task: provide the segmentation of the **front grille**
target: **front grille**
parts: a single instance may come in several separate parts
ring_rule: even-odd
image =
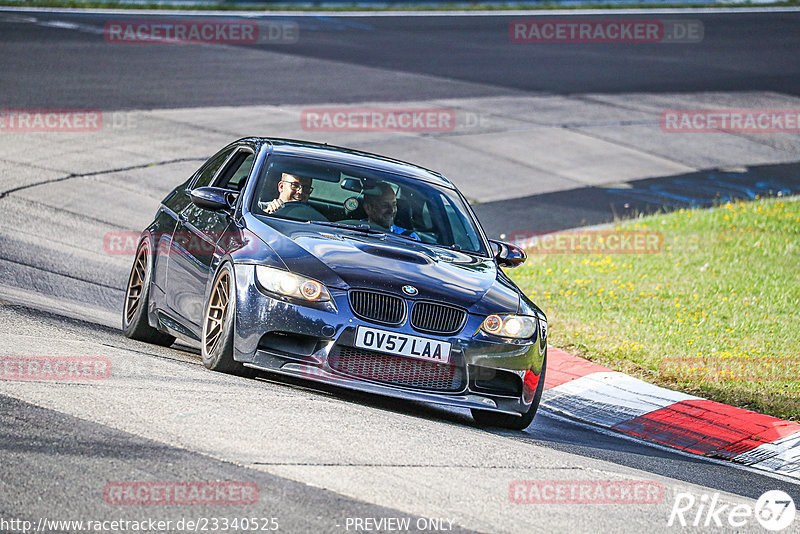
[[[465,384],[465,374],[461,367],[399,356],[345,346],[334,346],[328,358],[328,362],[331,368],[343,374],[364,379],[418,389],[453,392],[461,391]]]
[[[350,304],[353,312],[359,317],[363,319],[380,323],[392,325],[400,324],[405,320],[406,312],[406,307],[404,299],[388,294],[368,291],[354,290],[349,293]]]
[[[458,332],[463,326],[464,321],[466,317],[466,312],[462,309],[440,304],[425,302],[417,302],[412,309],[411,320],[411,325],[416,329],[423,332],[438,334],[453,334]]]

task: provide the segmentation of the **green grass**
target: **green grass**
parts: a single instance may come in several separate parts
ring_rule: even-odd
[[[786,419],[800,420],[800,197],[729,203],[709,210],[682,210],[669,214],[643,218],[615,227],[620,231],[662,232],[664,240],[659,254],[530,254],[525,265],[508,273],[549,316],[550,343],[601,364],[666,387]]]
[[[413,2],[379,5],[360,5],[356,3],[327,4],[323,1],[316,2],[310,1],[298,6],[288,2],[277,1],[273,2],[240,4],[233,2],[218,2],[210,1],[197,5],[177,5],[154,2],[136,3],[121,1],[104,2],[91,0],[0,0],[0,6],[70,8],[128,9],[200,11],[212,10],[217,11],[287,11],[330,11],[334,12],[361,11],[403,11],[407,10],[426,11],[468,11],[472,10],[491,11],[502,11],[526,9],[533,10],[621,9],[644,9],[721,7],[730,8],[753,7],[783,7],[800,5],[800,0],[788,0],[772,2],[767,4],[755,2],[723,2],[689,3],[677,1],[673,3],[651,4],[644,2],[640,4],[579,4],[563,5],[545,2],[538,3],[520,2],[511,2],[504,4],[462,3],[455,2],[447,4],[417,4]]]

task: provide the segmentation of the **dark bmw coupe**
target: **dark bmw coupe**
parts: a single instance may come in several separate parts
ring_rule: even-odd
[[[261,370],[388,396],[469,408],[478,424],[524,429],[532,422],[544,387],[547,324],[545,315],[499,268],[522,264],[526,254],[514,245],[488,240],[464,196],[441,174],[401,161],[359,151],[313,143],[273,138],[243,138],[220,150],[163,200],[153,222],[142,232],[126,291],[122,326],[127,337],[167,346],[178,338],[201,347],[202,361],[209,369],[238,374]]]

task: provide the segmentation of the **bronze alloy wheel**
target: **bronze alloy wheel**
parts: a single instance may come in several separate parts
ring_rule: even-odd
[[[203,363],[207,368],[218,371],[243,376],[252,376],[253,372],[234,359],[234,336],[236,308],[235,277],[232,264],[227,263],[222,266],[215,277],[213,285],[206,302],[201,340],[201,356]]]
[[[173,336],[160,330],[149,323],[148,314],[148,306],[151,271],[151,245],[146,237],[139,245],[131,271],[126,291],[123,308],[122,327],[124,334],[129,338],[165,346],[171,345],[175,340]]]
[[[221,339],[225,324],[230,293],[230,274],[225,270],[219,277],[212,291],[211,298],[207,310],[205,322],[205,332],[204,343],[206,352],[210,354],[214,353]]]
[[[148,248],[145,246],[141,246],[138,251],[131,273],[126,294],[125,313],[125,319],[127,324],[132,323],[140,302],[143,288],[146,278],[148,255]]]

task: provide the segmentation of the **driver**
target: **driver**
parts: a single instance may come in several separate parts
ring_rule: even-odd
[[[369,223],[396,234],[407,236],[418,241],[421,240],[416,232],[401,227],[394,224],[395,217],[397,212],[397,201],[395,192],[389,183],[385,182],[380,182],[373,188],[364,192],[363,203],[363,207],[368,219]]]
[[[310,220],[328,220],[307,202],[313,189],[311,178],[296,174],[282,173],[281,178],[277,185],[279,197],[267,203],[259,202],[259,206],[268,214]]]

